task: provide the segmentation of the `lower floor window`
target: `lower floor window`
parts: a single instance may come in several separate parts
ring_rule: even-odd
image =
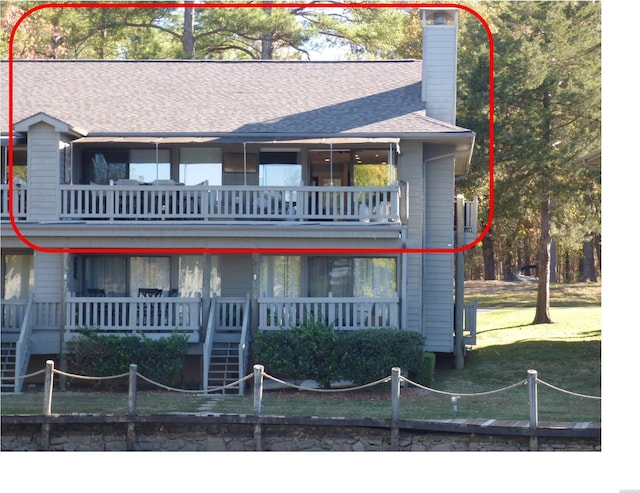
[[[315,297],[333,296],[338,297],[388,297],[393,296],[397,293],[396,258],[384,258],[316,257],[310,259],[310,296]]]
[[[34,286],[33,255],[17,254],[7,254],[3,256],[3,262],[2,266],[3,272],[2,299],[8,300],[13,299],[27,299]]]
[[[391,297],[397,294],[397,263],[395,258],[379,257],[311,257],[305,258],[294,256],[270,256],[262,258],[260,275],[261,283],[260,296],[279,297],[296,297],[300,296],[321,297]]]

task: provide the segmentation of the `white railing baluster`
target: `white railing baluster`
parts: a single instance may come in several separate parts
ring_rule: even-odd
[[[268,298],[264,297],[258,299],[259,311],[259,319],[258,324],[260,330],[271,330],[283,327],[286,328],[308,320],[313,315],[316,319],[332,324],[337,328],[346,329],[398,327],[399,317],[399,300],[397,296],[386,298],[354,298],[338,297],[316,298]]]
[[[315,186],[283,187],[182,185],[155,185],[151,186],[119,185],[61,185],[60,210],[61,219],[202,219],[213,220],[232,219],[297,220],[310,221],[319,220],[364,221],[371,220],[400,222],[400,189],[398,185],[383,187],[321,187]],[[17,207],[24,214],[23,204],[26,190],[18,195]],[[4,200],[8,192],[5,185],[2,195]],[[2,215],[7,216],[6,207],[3,203]],[[402,197],[403,205],[407,197]]]

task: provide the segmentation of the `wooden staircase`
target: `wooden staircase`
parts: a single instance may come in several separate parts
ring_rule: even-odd
[[[14,378],[16,373],[16,342],[5,341],[3,340],[0,344],[0,374],[2,378],[0,388],[0,392],[15,392],[15,382]]]
[[[245,298],[214,298],[209,313],[203,351],[203,383],[208,391],[213,391],[217,393],[238,395],[244,393],[244,382],[238,382],[244,376],[247,353],[247,336],[249,324],[250,308],[250,299],[248,293]],[[239,384],[220,389],[236,382]]]
[[[239,349],[238,351],[239,338],[227,336],[228,337],[220,337],[215,340],[212,345],[207,384],[208,389],[223,387],[239,380]],[[232,395],[238,395],[239,391],[238,386],[233,386],[219,391],[223,394]]]

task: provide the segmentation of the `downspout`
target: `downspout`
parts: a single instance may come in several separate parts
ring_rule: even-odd
[[[247,184],[247,157],[246,146],[246,142],[243,142],[243,164],[244,182],[245,187]]]
[[[333,144],[331,143],[329,144],[330,148],[330,185],[333,186],[334,186],[333,177]]]

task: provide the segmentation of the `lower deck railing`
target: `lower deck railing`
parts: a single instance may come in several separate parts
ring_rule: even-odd
[[[154,298],[106,297],[78,297],[70,295],[62,302],[34,302],[29,313],[29,326],[54,330],[63,324],[66,341],[71,339],[84,328],[94,328],[101,334],[127,335],[140,334],[153,338],[167,336],[174,332],[186,335],[189,343],[205,343],[206,334],[200,334],[202,305],[200,297],[188,298],[162,297]],[[312,318],[326,322],[341,330],[353,330],[371,328],[397,328],[400,324],[400,304],[399,297],[374,298],[332,297],[289,298],[263,297],[257,300],[258,312],[257,330],[274,330],[298,325]],[[248,331],[248,300],[241,298],[233,299],[217,298],[212,305],[212,312],[205,329],[214,328],[217,333]],[[3,338],[13,333],[16,341],[26,316],[27,301],[8,301],[2,303]]]
[[[357,298],[319,297],[317,298],[259,298],[259,330],[271,330],[285,328],[298,325],[312,318],[331,324],[337,329],[347,330],[369,328],[399,328],[399,298],[395,297],[383,298]]]
[[[65,338],[71,338],[82,328],[97,328],[101,334],[117,334],[122,335],[144,333],[147,337],[156,338],[166,336],[174,332],[185,335],[190,343],[200,343],[201,311],[201,303],[200,298],[132,298],[125,297],[115,298],[68,297],[65,301]]]

